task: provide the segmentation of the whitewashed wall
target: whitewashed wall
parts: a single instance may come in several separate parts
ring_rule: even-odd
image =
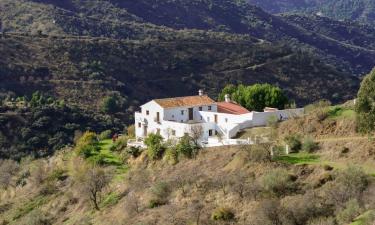
[[[158,129],[162,130],[163,129],[161,124],[163,119],[164,109],[154,101],[151,101],[141,106],[141,112],[139,112],[135,113],[135,127],[136,137],[144,137],[144,126],[147,126],[147,133],[156,133]],[[160,118],[160,124],[155,121],[157,116],[157,112],[159,112]],[[149,111],[149,115],[147,115],[146,111]],[[141,123],[141,127],[139,127],[139,123]]]
[[[179,107],[175,108],[169,108],[164,110],[164,120],[179,122],[183,122],[184,123],[188,122],[189,117],[189,113],[188,109],[191,108],[193,108],[193,120],[198,121],[202,121],[199,112],[199,107]],[[211,107],[211,111],[213,112],[217,112],[217,106],[216,104],[212,104]],[[208,111],[208,105],[204,106],[202,106],[202,111]],[[183,111],[183,114],[180,112]]]
[[[304,111],[304,109],[303,108],[300,108],[296,109],[292,109],[280,110],[273,112],[253,112],[253,121],[252,119],[253,126],[263,126],[267,125],[267,123],[270,117],[275,116],[279,119],[282,118],[282,120],[284,120],[296,117],[303,115]]]

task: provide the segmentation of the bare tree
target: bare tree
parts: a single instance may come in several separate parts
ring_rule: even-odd
[[[238,194],[241,199],[245,198],[246,195],[247,197],[250,193],[249,192],[253,189],[251,188],[250,187],[252,183],[253,183],[255,179],[255,175],[253,174],[248,174],[242,171],[238,171],[240,172],[236,172],[232,177],[231,186],[232,191]]]
[[[88,196],[93,205],[96,210],[100,210],[99,206],[100,200],[101,202],[102,193],[104,190],[108,185],[111,179],[111,175],[110,177],[103,168],[98,167],[94,166],[94,167],[88,169],[84,180],[84,187],[87,191]]]
[[[125,200],[125,206],[124,204],[125,209],[125,213],[126,213],[128,217],[132,217],[136,214],[139,214],[141,209],[141,204],[139,199],[135,194],[134,192],[130,192],[127,196]]]
[[[179,189],[181,190],[183,196],[187,195],[186,194],[186,186],[191,183],[191,179],[185,174],[176,174],[172,179],[172,183]]]
[[[19,167],[18,163],[12,160],[0,160],[0,187],[4,188],[6,189],[10,184],[11,186],[13,176],[18,172],[19,168]]]
[[[190,128],[190,135],[195,146],[198,147],[199,145],[199,141],[201,138],[204,132],[203,127],[200,125],[195,125]]]

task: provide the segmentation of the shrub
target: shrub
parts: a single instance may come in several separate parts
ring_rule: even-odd
[[[375,106],[374,102],[375,96],[375,92],[373,91],[375,86],[375,69],[370,72],[370,74],[365,77],[362,82],[358,93],[358,97],[356,103],[355,110],[357,113],[357,122],[359,131],[363,133],[369,133],[375,130]]]
[[[337,220],[338,220],[340,224],[347,224],[350,222],[360,214],[361,210],[361,209],[357,200],[354,199],[349,201],[345,204],[345,208],[337,214]]]
[[[271,156],[269,151],[265,145],[251,145],[245,148],[248,153],[248,157],[249,161],[256,162],[268,162],[271,160]]]
[[[121,136],[121,137],[117,139],[117,140],[111,147],[111,151],[120,151],[124,149],[126,149],[128,140],[129,139],[125,136]]]
[[[159,199],[163,199],[167,198],[170,192],[170,190],[169,185],[165,182],[157,182],[151,189],[151,193],[156,197]]]
[[[195,155],[195,148],[192,143],[191,140],[191,138],[187,135],[186,135],[182,137],[176,147],[176,152],[177,150],[178,155],[182,155],[186,157],[191,158]]]
[[[276,169],[274,170],[269,172],[262,177],[262,179],[261,183],[265,191],[275,195],[280,196],[284,195],[292,190],[294,190],[296,187],[291,175],[285,170],[283,169]]]
[[[343,147],[341,151],[342,154],[345,154],[349,152],[351,150],[347,147]]]
[[[88,158],[92,156],[97,154],[99,152],[100,148],[99,146],[95,145],[85,145],[87,146],[83,146],[79,149],[78,154],[84,157],[84,158]]]
[[[318,143],[314,142],[314,140],[310,137],[306,137],[303,142],[302,146],[302,150],[308,152],[312,152],[318,149],[319,147]]]
[[[130,138],[134,138],[135,136],[135,126],[134,125],[130,125],[129,127],[128,125],[126,132],[127,130],[127,136]]]
[[[211,219],[216,221],[218,220],[227,221],[232,220],[236,217],[235,216],[231,209],[225,207],[221,207],[214,210],[211,216]]]
[[[341,183],[347,187],[351,187],[360,191],[364,191],[366,188],[368,184],[368,176],[363,170],[361,167],[351,166],[348,167],[348,168],[338,174],[336,181]]]
[[[110,139],[112,136],[112,131],[110,130],[106,130],[102,132],[101,132],[98,137],[99,141],[100,140]]]
[[[59,168],[57,168],[52,171],[47,179],[49,181],[62,181],[66,179],[67,177],[66,170]]]
[[[161,201],[158,199],[151,199],[149,202],[148,207],[151,208],[155,208],[161,206],[165,204],[165,202]]]
[[[142,150],[138,147],[131,146],[131,147],[126,148],[126,152],[133,157],[136,158],[142,153]]]
[[[163,139],[161,135],[157,134],[153,134],[151,133],[144,141],[144,142],[147,146],[147,150],[148,156],[152,159],[159,159],[163,155],[165,148],[162,144]]]
[[[32,211],[18,222],[19,225],[52,225],[53,223],[50,215],[41,211],[42,210],[37,209],[33,211]]]
[[[83,147],[89,145],[93,145],[97,143],[98,142],[97,135],[93,132],[86,131],[77,141],[76,145],[76,149],[79,153]]]
[[[150,208],[154,208],[167,203],[167,200],[170,193],[170,188],[168,184],[164,182],[159,182],[152,186],[150,190],[151,192],[151,198],[149,202],[149,206]]]
[[[178,161],[178,153],[175,147],[173,146],[169,146],[171,147],[168,147],[166,151],[164,156],[164,160],[173,165],[177,163]]]
[[[332,171],[334,168],[331,166],[326,164],[323,166],[324,170],[328,171]]]
[[[5,189],[10,185],[12,184],[12,180],[13,176],[17,173],[19,169],[19,165],[16,161],[10,160],[0,160],[0,188],[5,188]]]
[[[301,150],[302,144],[300,135],[291,134],[293,135],[286,136],[284,140],[285,140],[286,144],[289,145],[291,152],[299,152],[297,151]]]

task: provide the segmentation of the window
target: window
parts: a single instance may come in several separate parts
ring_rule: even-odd
[[[176,130],[172,130],[172,132],[171,132],[174,137],[176,134]]]
[[[141,127],[141,123],[139,121],[138,126],[140,129]]]
[[[215,135],[218,135],[218,131],[215,130]]]
[[[210,122],[210,117],[207,117],[207,122]]]
[[[146,115],[149,115],[149,110],[146,110]]]
[[[212,106],[208,106],[208,110],[211,111],[212,110]]]
[[[184,110],[181,110],[181,115],[184,115]]]
[[[203,109],[203,107],[199,107],[199,111],[202,111]]]
[[[225,122],[227,123],[228,122],[228,118],[225,118]]]
[[[209,136],[213,136],[213,130],[210,129],[209,132]]]
[[[200,116],[200,120],[203,120],[203,118],[204,117]]]

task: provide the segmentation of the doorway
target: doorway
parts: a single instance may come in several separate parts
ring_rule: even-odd
[[[189,108],[188,110],[189,114],[189,120],[193,120],[194,119],[193,116],[193,108]]]

